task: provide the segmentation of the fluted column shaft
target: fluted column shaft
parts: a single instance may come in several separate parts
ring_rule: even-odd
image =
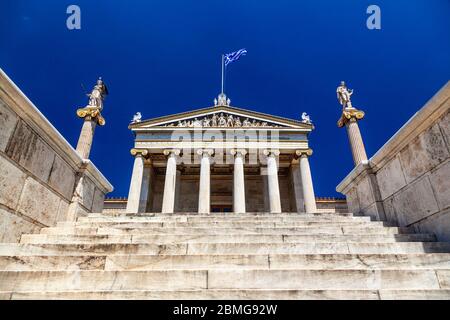
[[[165,183],[164,188],[162,209],[162,213],[174,213],[176,185],[177,158],[180,152],[179,150],[165,150],[164,153],[168,157],[167,161],[166,170]]]
[[[132,149],[131,152],[135,157],[128,198],[126,210],[127,213],[134,213],[145,212],[148,198],[150,181],[150,175],[151,167],[145,167],[145,158],[148,154],[148,150],[140,150]]]
[[[77,145],[76,150],[82,159],[88,159],[90,154],[91,149],[95,130],[97,124],[96,120],[95,120],[90,117],[86,117],[83,122],[82,130],[81,131]]]
[[[300,165],[300,172],[302,184],[303,195],[305,206],[306,213],[313,213],[317,212],[317,208],[316,204],[314,191],[311,172],[308,158],[311,154],[312,156],[312,152],[313,151],[309,150],[304,152],[302,151],[300,155],[299,161]]]
[[[175,197],[175,201],[174,210],[175,212],[179,212],[182,211],[181,194],[181,170],[178,168],[176,171],[176,178]]]
[[[267,157],[267,167],[268,189],[269,193],[270,213],[281,213],[281,203],[279,187],[278,174],[278,169],[276,157],[279,155],[279,151],[267,151],[266,149],[265,153]]]
[[[291,177],[292,183],[295,199],[296,211],[299,213],[304,213],[305,211],[305,207],[303,191],[302,184],[300,168],[299,162],[298,160],[294,160],[291,164]]]
[[[233,191],[233,211],[236,213],[245,213],[246,211],[245,187],[244,170],[244,162],[246,151],[244,150],[232,150],[231,153],[235,155],[234,162],[234,177],[233,184],[234,182]]]
[[[362,161],[367,160],[367,156],[359,127],[356,119],[352,118],[346,124],[350,144],[354,162],[355,166],[362,162]]]
[[[210,170],[212,150],[198,150],[197,153],[201,156],[200,179],[199,194],[198,209],[198,213],[203,213],[210,214]]]

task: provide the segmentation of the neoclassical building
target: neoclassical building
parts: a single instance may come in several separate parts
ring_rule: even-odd
[[[308,143],[308,136],[314,128],[307,116],[300,121],[230,106],[230,101],[224,94],[220,94],[211,107],[141,121],[139,116],[128,126],[135,136],[134,147],[130,153],[135,157],[127,205],[127,213],[160,212],[169,214],[179,212],[196,212],[205,214],[217,212],[268,212],[272,213],[289,212],[316,212],[316,205],[309,161],[312,152]]]

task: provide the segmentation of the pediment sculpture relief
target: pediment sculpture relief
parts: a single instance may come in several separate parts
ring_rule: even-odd
[[[247,117],[242,117],[230,114],[218,113],[219,114],[214,113],[214,114],[206,116],[199,118],[189,119],[171,123],[164,126],[167,127],[232,127],[236,128],[249,127],[280,127],[280,126],[270,123],[264,121],[260,121],[255,119],[251,119]]]

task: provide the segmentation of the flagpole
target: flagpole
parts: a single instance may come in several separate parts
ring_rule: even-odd
[[[222,53],[222,77],[221,92],[223,95],[224,91],[224,56]]]

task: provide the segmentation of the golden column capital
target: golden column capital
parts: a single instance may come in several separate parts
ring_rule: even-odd
[[[136,157],[137,156],[141,156],[145,158],[149,156],[149,153],[147,149],[138,149],[134,148],[130,150],[131,155]]]
[[[176,156],[179,156],[181,154],[181,150],[179,149],[166,149],[162,151],[165,156],[168,156],[172,154]]]
[[[246,153],[247,155],[247,150],[245,149],[230,149],[230,154],[234,156],[238,155],[239,154],[245,157]]]
[[[353,122],[358,121],[364,118],[365,114],[364,111],[351,107],[352,108],[344,108],[341,117],[338,121],[337,124],[339,128],[341,128],[345,126],[348,122]]]
[[[95,121],[98,125],[103,126],[106,124],[105,120],[101,114],[101,112],[100,108],[96,107],[86,106],[88,107],[81,108],[76,111],[77,116],[86,120],[91,120]]]
[[[199,156],[202,156],[206,154],[208,156],[212,156],[214,153],[214,149],[207,148],[205,149],[197,149],[196,152]]]
[[[303,149],[301,150],[297,150],[296,149],[294,158],[297,159],[301,157],[308,157],[312,156],[313,152],[313,150],[311,149]]]
[[[264,149],[263,152],[264,155],[268,157],[274,155],[272,156],[278,157],[280,155],[280,151],[277,149]]]

